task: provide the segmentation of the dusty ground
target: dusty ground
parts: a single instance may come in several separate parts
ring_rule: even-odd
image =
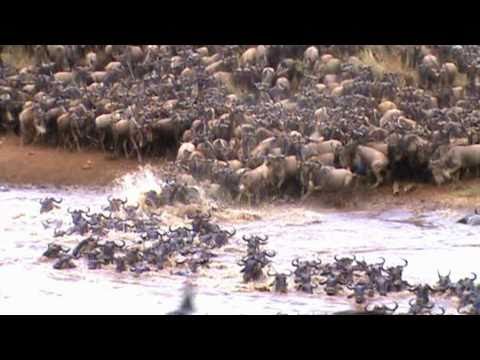
[[[86,186],[106,186],[123,174],[137,170],[140,165],[134,160],[118,159],[112,160],[110,156],[97,151],[71,152],[44,146],[28,145],[22,148],[18,137],[12,136],[0,136],[0,183],[7,184],[23,185]],[[480,204],[480,179],[463,180],[460,184],[452,184],[439,187],[431,184],[413,184],[413,188],[405,193],[404,188],[409,183],[400,183],[400,195],[394,196],[392,192],[392,185],[387,185],[375,190],[361,189],[351,196],[327,195],[320,195],[312,196],[304,205],[308,208],[329,208],[333,207],[353,210],[380,210],[393,207],[401,207],[423,211],[438,208],[467,208],[472,209]],[[288,207],[288,203],[278,202],[274,204],[264,204],[259,208],[266,210],[271,207],[284,206]],[[147,162],[158,168],[166,163],[162,158]]]
[[[135,160],[117,159],[112,161],[111,156],[97,151],[72,152],[39,145],[27,145],[22,148],[18,136],[0,136],[0,183],[23,185],[43,185],[66,186],[76,185],[81,186],[105,186],[123,174],[136,170],[139,166]]]

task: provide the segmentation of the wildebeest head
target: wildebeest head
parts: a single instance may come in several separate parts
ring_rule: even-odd
[[[48,197],[40,201],[41,206],[40,213],[43,213],[48,212],[60,206],[56,205],[62,203],[63,199],[57,200],[52,197]]]
[[[65,255],[60,258],[53,264],[53,268],[57,270],[59,270],[75,268],[76,266],[73,261],[73,257],[70,255]]]
[[[101,253],[97,250],[99,249],[95,249],[86,253],[87,261],[87,266],[89,270],[101,269],[102,261],[100,258]]]
[[[125,241],[121,240],[120,246],[119,244],[118,244],[114,241],[107,241],[103,244],[98,244],[101,250],[106,263],[112,263],[114,260],[115,250],[118,249],[123,249],[125,246]]]
[[[244,282],[255,281],[259,280],[264,276],[263,271],[264,267],[270,263],[266,258],[254,255],[252,256],[248,256],[242,259],[238,264],[243,267],[241,271],[243,275]]]
[[[90,210],[88,207],[86,212],[82,210],[77,210],[79,209],[72,211],[71,212],[69,207],[67,210],[71,215],[72,219],[72,223],[75,225],[79,225],[83,222],[86,222],[86,220],[83,216],[83,214],[87,214],[91,211]]]
[[[124,271],[126,271],[126,261],[125,257],[121,256],[123,257],[118,257],[114,258],[114,260],[116,268],[115,270],[120,273]]]
[[[384,305],[375,305],[369,309],[369,305],[365,305],[365,310],[366,312],[380,315],[391,315],[397,310],[399,305],[396,301],[395,304],[393,308],[389,308],[388,306]]]
[[[130,248],[126,250],[125,255],[125,260],[128,265],[133,266],[142,260],[144,256],[142,252],[139,248],[135,247],[134,248]]]
[[[256,252],[260,249],[260,246],[265,245],[268,243],[268,235],[265,235],[263,239],[259,236],[254,235],[252,236],[247,236],[246,235],[242,236],[242,238],[246,243],[247,241],[247,249]]]
[[[417,299],[411,299],[409,302],[410,308],[408,313],[412,315],[419,315],[423,314],[430,313],[432,308],[433,310],[434,304],[428,304],[424,303],[420,304],[415,300]]]
[[[353,290],[353,294],[349,295],[348,298],[354,297],[357,304],[361,304],[365,302],[366,300],[366,292],[368,288],[368,284],[362,283],[358,283],[353,286],[354,287],[347,285],[347,289]]]
[[[274,291],[278,293],[286,293],[287,291],[288,285],[287,280],[290,275],[292,274],[289,270],[289,273],[285,274],[286,273],[281,273],[273,272],[269,270],[267,273],[269,276],[273,276],[274,277],[274,281],[272,285],[273,287],[274,285]]]
[[[393,267],[389,267],[385,270],[389,275],[391,279],[393,287],[398,291],[402,291],[406,284],[406,283],[402,278],[404,268],[408,265],[408,261],[404,259],[403,258],[404,264],[405,265],[398,265]]]
[[[71,250],[68,248],[64,248],[63,246],[53,243],[49,243],[48,246],[47,250],[41,255],[48,258],[57,258],[64,254],[68,253]]]
[[[471,278],[465,278],[460,280],[459,283],[461,283],[463,289],[466,290],[472,291],[475,290],[475,285],[474,281],[476,280],[477,276],[475,273],[472,273],[473,277]]]
[[[435,289],[437,290],[435,291],[440,291],[442,292],[448,290],[452,285],[451,278],[450,280],[451,270],[447,275],[443,276],[441,275],[439,271],[437,271],[438,277],[439,278]]]
[[[325,285],[325,291],[327,295],[332,296],[336,295],[338,293],[339,289],[340,282],[337,276],[333,274],[329,274],[326,280],[319,282],[319,284],[324,285]]]
[[[132,266],[130,267],[130,271],[136,273],[134,274],[139,275],[145,272],[149,272],[151,269],[145,263],[141,262],[137,262]]]
[[[83,254],[88,253],[95,250],[97,248],[98,244],[98,239],[92,237],[88,237],[80,242],[73,250],[72,253],[73,257],[77,259]]]
[[[145,204],[150,207],[155,209],[162,205],[158,194],[156,191],[150,190],[152,191],[148,191],[145,195]]]
[[[127,199],[123,200],[116,198],[112,198],[110,195],[107,199],[109,203],[109,206],[103,209],[106,210],[107,210],[111,212],[118,212],[121,210],[122,206],[126,204],[127,203]]]
[[[374,281],[377,290],[381,296],[387,296],[387,294],[391,289],[391,279],[380,273],[380,274],[376,276]]]
[[[132,219],[136,217],[137,211],[139,208],[140,206],[137,202],[136,206],[130,205],[128,206],[122,205],[123,209],[125,212],[127,216],[127,218]]]
[[[337,265],[343,268],[348,268],[356,261],[356,257],[354,255],[353,258],[343,257],[345,258],[338,258],[336,254],[334,257],[334,259]]]
[[[425,305],[429,303],[430,301],[429,297],[430,293],[436,291],[430,287],[431,286],[427,284],[425,285],[419,285],[415,287],[410,287],[408,290],[412,292],[415,292],[416,296],[416,300],[417,304],[421,305]]]

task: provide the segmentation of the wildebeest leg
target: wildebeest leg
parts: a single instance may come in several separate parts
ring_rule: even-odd
[[[129,159],[128,147],[127,140],[126,138],[125,140],[123,140],[122,144],[126,159]]]
[[[236,202],[240,203],[239,202],[241,201],[243,193],[244,192],[240,191],[236,198]]]
[[[307,192],[304,194],[303,195],[301,199],[301,202],[305,202],[311,195],[313,191],[313,184],[309,183],[307,188]]]
[[[118,135],[114,133],[113,138],[113,145],[114,149],[113,150],[114,158],[118,158],[119,154],[119,139]]]
[[[251,207],[252,203],[252,194],[249,192],[247,192],[247,202],[249,207]]]
[[[72,129],[71,134],[72,132],[72,136],[74,140],[75,144],[77,148],[77,151],[80,152],[81,150],[79,139],[79,138],[76,133],[74,129]]]
[[[140,150],[137,143],[136,143],[135,139],[132,138],[131,141],[135,150],[137,154],[137,158],[139,163],[142,163],[142,158]]]
[[[103,130],[99,130],[100,145],[103,153],[107,152],[106,151],[105,146],[106,132]]]
[[[383,181],[383,177],[381,173],[382,171],[383,170],[379,168],[374,166],[373,168],[372,166],[372,171],[376,179],[376,183],[372,186],[373,189],[378,187]]]
[[[460,181],[461,175],[460,177],[461,173],[461,169],[460,169],[456,171],[455,171],[452,176],[454,181],[454,182],[458,184]]]

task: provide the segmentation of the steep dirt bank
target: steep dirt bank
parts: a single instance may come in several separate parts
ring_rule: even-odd
[[[136,160],[127,160],[123,158],[112,160],[110,155],[106,155],[101,152],[95,151],[71,152],[44,146],[29,145],[21,148],[19,138],[14,136],[0,136],[0,182],[9,184],[22,185],[40,185],[69,186],[73,185],[84,186],[104,186],[110,184],[113,180],[126,173],[136,170],[139,166]],[[158,160],[153,164],[158,164],[163,161]]]

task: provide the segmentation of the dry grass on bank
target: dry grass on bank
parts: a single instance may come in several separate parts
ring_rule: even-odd
[[[400,75],[404,81],[414,85],[418,84],[418,74],[416,70],[409,65],[409,58],[404,63],[400,54],[393,51],[387,51],[384,46],[373,46],[362,50],[359,54],[359,59],[366,65],[371,67],[374,75],[377,79],[381,79],[385,73],[392,73]]]
[[[32,57],[25,51],[23,47],[16,45],[12,45],[8,46],[5,46],[0,56],[3,62],[9,65],[18,69],[33,65],[34,62]]]

